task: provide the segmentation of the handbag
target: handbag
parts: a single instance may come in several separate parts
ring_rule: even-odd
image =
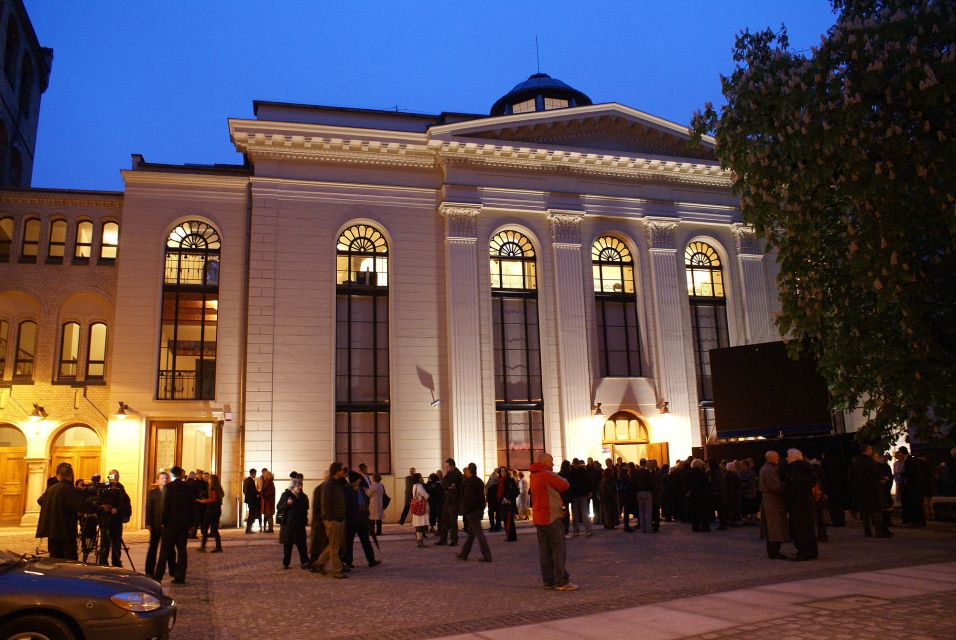
[[[418,498],[413,500],[410,506],[410,510],[413,515],[418,516],[422,516],[426,514],[427,510],[427,502],[425,498]]]
[[[387,509],[389,505],[391,502],[391,498],[388,494],[383,492],[382,503],[383,510]]]
[[[285,510],[279,510],[281,511],[277,511],[275,518],[275,523],[279,525],[283,525],[285,520]]]

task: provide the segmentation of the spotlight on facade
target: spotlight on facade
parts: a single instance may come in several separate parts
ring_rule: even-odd
[[[669,408],[669,402],[666,401],[661,403],[659,407],[659,413],[662,415],[666,415],[670,413]]]
[[[30,414],[28,419],[32,422],[37,422],[43,420],[47,417],[47,414],[43,407],[37,403],[33,403],[33,412]]]
[[[129,415],[127,411],[128,405],[124,402],[119,402],[119,410],[112,416],[117,420],[125,420]]]

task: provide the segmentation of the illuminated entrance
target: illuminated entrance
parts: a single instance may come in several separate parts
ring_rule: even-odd
[[[24,500],[26,480],[26,466],[25,459],[27,444],[24,436],[16,427],[5,425],[0,425],[0,525],[11,526],[19,525],[24,508]]]
[[[659,466],[669,463],[669,456],[668,443],[650,443],[647,425],[636,415],[626,411],[619,411],[608,418],[604,423],[603,440],[603,447],[609,451],[608,456],[615,460],[619,457],[625,462],[633,462],[637,465],[641,459],[655,459]]]
[[[82,479],[88,482],[95,475],[99,473],[102,477],[102,481],[106,481],[106,471],[101,468],[101,444],[99,436],[91,428],[81,425],[73,425],[61,431],[53,443],[51,450],[51,474],[62,461],[70,463],[74,471],[74,480]]]
[[[167,471],[174,466],[179,466],[188,472],[200,469],[215,474],[219,474],[219,468],[221,441],[221,428],[217,422],[157,422],[150,423],[149,445],[148,450],[147,487],[153,483],[157,474],[161,471]]]

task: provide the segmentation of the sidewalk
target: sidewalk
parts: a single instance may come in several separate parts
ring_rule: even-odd
[[[544,634],[555,640],[609,640],[650,634],[657,640],[688,638],[704,640],[745,637],[749,639],[788,640],[852,639],[885,635],[913,640],[937,640],[956,637],[956,566],[955,562],[847,574],[673,600],[656,604],[501,629],[445,637],[441,640],[509,640]],[[570,605],[575,593],[566,593]]]

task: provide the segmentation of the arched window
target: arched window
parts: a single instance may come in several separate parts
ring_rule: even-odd
[[[11,251],[13,235],[14,221],[12,217],[4,217],[0,219],[0,262],[5,262],[9,261]]]
[[[15,146],[11,151],[10,166],[10,186],[17,187],[23,186],[23,164],[20,152]]]
[[[386,474],[391,473],[390,432],[388,301],[388,245],[382,233],[371,225],[359,224],[346,228],[339,237],[336,246],[336,452],[336,458],[353,468],[363,462],[376,472]]]
[[[20,262],[36,262],[37,260],[41,229],[41,223],[39,219],[35,218],[25,220],[22,242],[21,245]]]
[[[157,394],[158,399],[178,400],[185,399],[213,400],[215,396],[220,248],[220,238],[215,228],[204,222],[194,220],[181,224],[172,231],[166,240],[160,351]],[[104,362],[105,358],[105,326],[104,335]]]
[[[601,236],[592,244],[592,266],[599,337],[599,355],[602,377],[633,377],[642,375],[637,305],[634,286],[633,259],[627,246],[620,239],[609,236]]]
[[[20,117],[24,117],[28,115],[30,111],[32,101],[34,80],[33,65],[29,55],[25,55],[22,63],[19,92],[19,103]]]
[[[61,333],[59,365],[58,370],[58,380],[71,380],[76,378],[79,352],[80,330],[80,325],[76,322],[68,322],[63,325]]]
[[[648,430],[644,423],[633,414],[623,411],[619,411],[610,416],[604,423],[603,434],[603,443],[626,444],[644,444],[649,442]]]
[[[51,224],[48,248],[47,263],[61,263],[65,253],[65,249],[67,229],[67,222],[64,220],[54,220]]]
[[[94,323],[90,326],[88,347],[86,372],[85,376],[86,380],[102,380],[105,376],[106,353],[107,347],[107,325],[104,323]]]
[[[717,251],[707,243],[696,241],[689,244],[685,251],[685,265],[694,341],[694,350],[702,425],[708,434],[714,425],[713,390],[710,362],[710,350],[729,346],[729,339],[721,262]]]
[[[14,86],[20,37],[19,29],[15,21],[11,16],[8,20],[6,44],[4,54],[4,73],[10,84]]]
[[[494,347],[497,457],[499,466],[527,469],[538,453],[543,452],[545,447],[539,330],[537,304],[535,251],[530,239],[516,230],[504,230],[495,235],[490,242],[490,258]]]
[[[99,263],[110,263],[116,260],[118,252],[118,247],[119,225],[115,222],[107,222],[103,224],[100,251]]]
[[[37,322],[27,320],[20,323],[18,330],[17,347],[14,365],[14,379],[27,380],[32,378],[34,370],[34,366],[37,337]]]
[[[88,262],[92,254],[93,228],[93,223],[89,221],[81,221],[77,223],[75,244],[74,257],[74,262]]]
[[[7,345],[9,326],[7,321],[0,319],[0,381],[4,380]]]

